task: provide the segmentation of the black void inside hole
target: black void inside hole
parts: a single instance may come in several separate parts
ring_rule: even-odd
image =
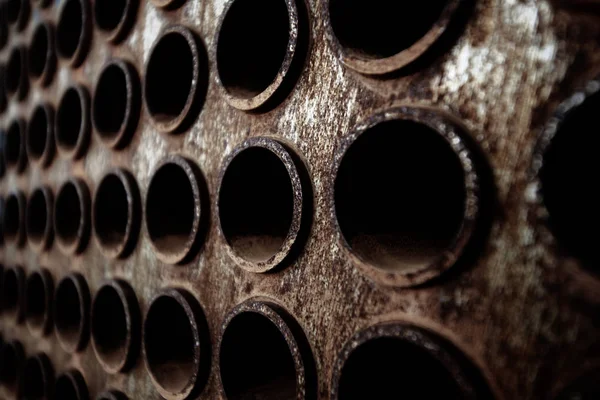
[[[217,57],[218,71],[222,83],[227,90],[234,95],[241,98],[252,98],[265,90],[274,80],[282,66],[288,47],[291,26],[289,13],[285,0],[236,0],[229,9],[223,21],[218,40]]]
[[[460,159],[445,138],[431,128],[423,124],[407,120],[393,120],[377,124],[359,136],[346,152],[340,164],[334,187],[335,204],[338,223],[345,240],[359,257],[379,268],[394,272],[408,272],[421,269],[433,263],[453,246],[461,230],[464,218],[466,197],[465,176]]]
[[[221,226],[228,242],[239,255],[246,259],[257,262],[267,260],[279,251],[285,241],[292,223],[294,212],[294,193],[290,176],[284,164],[276,154],[265,148],[252,146],[236,155],[227,168],[220,190],[219,207]]]
[[[436,0],[425,2],[416,2],[377,0],[329,0],[330,21],[332,29],[340,44],[348,52],[357,57],[367,60],[387,58],[409,48],[424,36],[430,30],[441,16],[449,0]]]
[[[227,327],[223,335],[220,351],[220,364],[221,378],[226,395],[229,400],[241,400],[253,398],[259,399],[290,400],[297,398],[297,373],[293,356],[283,334],[273,322],[261,314],[250,312],[244,312],[234,317]]]
[[[163,296],[154,301],[149,310],[146,318],[144,330],[145,338],[145,348],[148,365],[157,382],[165,389],[174,392],[179,392],[186,388],[198,368],[198,360],[196,360],[196,336],[194,332],[195,327],[191,323],[190,318],[181,304],[172,297]]]
[[[595,222],[600,220],[600,211],[597,206],[600,200],[600,196],[592,183],[599,177],[599,169],[594,149],[600,145],[600,138],[596,132],[597,123],[595,119],[597,109],[600,105],[600,93],[596,93],[570,112],[559,126],[558,130],[543,155],[543,163],[539,175],[544,203],[549,213],[549,223],[556,238],[567,253],[580,259],[593,272],[600,273],[598,266],[599,257],[596,248],[595,235],[589,234],[597,229]]]

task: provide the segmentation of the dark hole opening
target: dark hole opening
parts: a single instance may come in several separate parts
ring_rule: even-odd
[[[67,343],[71,345],[77,344],[81,336],[82,322],[83,318],[81,301],[79,293],[76,285],[72,279],[66,278],[61,281],[56,291],[55,300],[56,301],[55,322],[57,330],[63,340]]]
[[[21,77],[23,66],[22,54],[19,48],[14,48],[11,53],[8,62],[6,70],[5,84],[6,90],[9,94],[15,93],[18,89],[21,82]]]
[[[6,72],[6,68],[3,63],[0,67],[0,114],[3,114],[6,110],[8,106],[8,102],[6,86],[6,79],[7,74]],[[1,24],[0,26],[0,37],[1,35]],[[0,46],[0,50],[1,48],[3,46]],[[1,40],[0,43],[1,45]]]
[[[158,170],[152,179],[148,192],[146,215],[148,229],[150,237],[157,249],[166,253],[172,252],[176,253],[185,247],[192,232],[195,215],[195,204],[193,188],[189,178],[184,169],[174,163],[167,163]]]
[[[77,145],[80,135],[83,134],[82,123],[83,114],[82,103],[79,92],[74,88],[70,88],[65,93],[60,103],[57,115],[56,132],[58,145],[68,151],[73,150]]]
[[[9,36],[9,31],[8,24],[5,18],[0,18],[0,50],[4,49],[8,42]],[[0,5],[0,13],[4,13],[5,8],[4,4]]]
[[[7,21],[11,24],[16,23],[19,17],[21,10],[22,6],[21,2],[27,0],[7,0],[6,3],[6,17]]]
[[[3,311],[9,314],[16,314],[18,310],[21,299],[21,283],[19,277],[17,273],[14,269],[9,269],[5,271],[3,279],[2,301]]]
[[[400,398],[413,399],[434,399],[439,398],[459,400],[465,398],[463,392],[458,385],[450,371],[428,351],[421,347],[409,342],[390,337],[384,337],[371,340],[361,345],[352,352],[342,369],[339,384],[339,400],[360,399],[372,398],[377,399],[395,399]]]
[[[251,261],[264,261],[276,254],[285,241],[292,222],[294,196],[290,176],[283,162],[270,150],[259,147],[251,147],[238,154],[231,162],[224,176],[220,190],[219,205],[221,225],[226,239],[239,255]]]
[[[117,28],[124,16],[127,0],[96,0],[95,5],[95,21],[99,28],[104,31],[110,32]]]
[[[243,0],[236,0],[229,9],[223,21],[218,40],[217,59],[219,75],[222,83],[229,92],[241,98],[251,98],[262,92],[272,83],[280,69],[286,54],[289,41],[290,19],[285,0],[261,0],[257,1]]]
[[[220,352],[220,361],[221,377],[226,395],[229,400],[271,399],[284,400],[297,399],[296,371],[294,360],[284,336],[273,322],[258,313],[246,312],[234,317],[226,328],[222,340]]]
[[[146,88],[146,99],[149,110],[155,120],[160,121],[169,121],[179,116],[184,109],[191,91],[193,82],[194,62],[192,50],[185,37],[178,33],[172,32],[162,37],[152,52],[148,65],[145,84]]]
[[[0,245],[3,245],[5,242],[5,232],[4,223],[6,216],[5,217],[6,211],[6,207],[5,198],[2,196],[0,196]],[[0,152],[0,172],[2,169],[3,161],[2,152]],[[3,267],[0,263],[0,275],[2,275]],[[0,278],[0,290],[2,285],[2,281]],[[0,303],[0,312],[1,310],[1,301]],[[1,345],[1,340],[0,343]]]
[[[95,215],[94,217],[96,233],[102,244],[107,247],[115,247],[120,245],[124,242],[129,217],[128,198],[125,186],[117,175],[112,174],[106,176],[101,183],[96,194],[95,209]]]
[[[1,354],[2,363],[0,363],[0,381],[11,393],[16,391],[17,386],[19,382],[22,365],[21,355],[18,353],[18,349],[12,343],[5,343],[2,347],[2,356]]]
[[[357,138],[343,157],[335,182],[335,202],[337,218],[342,234],[355,253],[363,259],[382,269],[392,271],[409,271],[418,270],[431,264],[453,245],[462,227],[465,207],[466,192],[463,167],[457,155],[446,140],[437,132],[423,124],[405,120],[393,120],[376,125]]]
[[[22,398],[25,400],[46,400],[50,394],[47,391],[47,383],[44,371],[44,367],[41,362],[41,361],[36,358],[29,358],[25,365],[23,373]]]
[[[594,149],[600,145],[600,138],[596,132],[597,123],[596,118],[597,110],[600,105],[600,93],[590,97],[581,105],[569,113],[555,135],[543,156],[543,166],[540,172],[540,178],[544,203],[549,213],[550,225],[559,242],[567,252],[583,261],[586,267],[591,267],[593,271],[600,272],[597,267],[598,255],[596,248],[597,244],[594,235],[589,234],[597,229],[596,222],[600,220],[600,211],[597,206],[600,201],[600,194],[594,190],[592,183],[599,177],[598,165]]]
[[[92,333],[96,349],[105,361],[110,365],[119,364],[125,356],[127,351],[126,344],[127,346],[128,328],[125,307],[117,291],[112,286],[105,286],[97,293],[92,314]]]
[[[20,232],[21,228],[21,205],[17,196],[13,194],[7,198],[5,207],[4,222],[4,235],[5,239],[11,241],[16,239]]]
[[[31,158],[38,161],[43,155],[46,149],[48,139],[48,135],[50,128],[47,114],[45,109],[41,105],[35,109],[28,127],[28,131],[27,144],[28,144]]]
[[[59,19],[57,30],[57,49],[59,54],[65,58],[72,58],[78,47],[83,34],[83,12],[80,0],[67,0]]]
[[[81,199],[74,183],[69,182],[63,186],[57,198],[55,206],[55,225],[56,233],[61,240],[67,245],[76,242],[83,223],[82,216],[82,208]]]
[[[163,388],[173,392],[179,392],[185,388],[194,374],[197,367],[195,360],[195,341],[193,329],[189,318],[181,304],[171,297],[164,296],[159,298],[151,305],[146,318],[144,330],[145,334],[145,349],[149,368],[157,381]]]
[[[64,374],[60,375],[56,381],[54,398],[64,400],[88,400],[87,396],[80,395],[79,391],[74,382],[69,375]]]
[[[28,279],[26,289],[26,318],[31,326],[39,328],[43,325],[48,313],[49,306],[47,303],[47,295],[48,297],[47,289],[42,276],[39,272],[34,272]]]
[[[365,59],[379,59],[392,56],[410,47],[426,34],[440,17],[449,0],[436,0],[424,2],[414,2],[379,0],[330,0],[329,7],[331,27],[341,45],[356,56]]]
[[[27,232],[29,239],[35,243],[40,243],[43,239],[49,223],[47,206],[48,207],[45,195],[42,189],[37,189],[30,198],[27,211]]]
[[[42,24],[35,31],[28,54],[29,70],[32,76],[36,77],[40,77],[45,70],[46,66],[48,51],[48,34],[47,27]]]
[[[108,138],[113,138],[118,134],[125,119],[126,111],[128,106],[127,87],[125,72],[118,65],[111,65],[103,71],[96,89],[94,100],[94,119],[97,129],[102,136]]]
[[[8,130],[6,134],[5,143],[5,153],[6,163],[8,167],[12,167],[16,166],[19,162],[21,156],[22,144],[22,137],[21,124],[15,120],[10,125]]]

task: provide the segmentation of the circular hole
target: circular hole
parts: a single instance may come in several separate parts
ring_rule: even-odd
[[[409,48],[426,35],[440,18],[448,4],[450,0],[436,0],[428,2],[399,2],[383,0],[329,0],[329,7],[330,21],[333,32],[345,51],[360,59],[370,60],[390,57]]]
[[[13,120],[11,123],[6,134],[5,141],[5,159],[8,168],[16,168],[20,170],[23,163],[22,155],[23,143],[23,122],[19,120]]]
[[[191,88],[194,75],[194,60],[192,51],[186,38],[178,32],[171,32],[162,37],[156,45],[151,54],[148,64],[146,80],[146,97],[148,108],[154,119],[160,121],[164,120],[168,121],[178,117],[183,112],[191,92]],[[170,61],[175,59],[179,61],[176,64]]]
[[[125,120],[128,103],[127,85],[125,73],[119,66],[113,64],[104,70],[101,75],[96,90],[94,100],[94,119],[96,127],[101,135],[111,139],[118,134]]]
[[[170,396],[174,398],[187,398],[198,384],[200,379],[199,375],[208,373],[201,370],[203,363],[211,358],[205,346],[208,346],[207,332],[199,332],[199,324],[204,321],[200,306],[190,293],[179,290],[170,290],[160,295],[153,300],[148,310],[144,324],[144,350],[147,366],[156,385],[163,396]],[[207,329],[203,322],[200,329]]]
[[[102,245],[106,247],[112,247],[120,245],[125,239],[129,217],[129,207],[126,189],[118,176],[114,175],[108,175],[103,180],[97,190],[95,205],[95,227],[96,233]]]
[[[579,106],[569,112],[561,123],[544,152],[539,176],[544,204],[548,210],[550,227],[564,250],[569,254],[580,259],[584,265],[599,273],[596,242],[589,233],[596,229],[594,221],[600,220],[600,212],[596,206],[600,200],[600,196],[590,185],[598,176],[598,170],[593,149],[600,144],[600,140],[594,131],[596,108],[600,106],[600,92],[589,97]]]
[[[53,155],[53,132],[54,112],[50,105],[43,104],[37,106],[34,110],[27,128],[27,147],[29,158],[35,162],[39,162],[44,166],[49,165]]]
[[[426,125],[411,120],[389,120],[370,127],[355,140],[343,156],[336,178],[334,192],[337,221],[346,242],[361,259],[380,269],[390,272],[410,273],[424,269],[443,257],[454,245],[463,227],[466,196],[465,175],[460,159],[443,136]]]
[[[46,270],[33,272],[29,277],[26,284],[25,305],[25,317],[28,324],[31,329],[36,332],[48,333],[50,326],[51,316],[50,318],[51,301],[53,294],[53,285],[51,276]]]
[[[39,160],[46,149],[47,144],[49,124],[46,113],[43,107],[40,106],[35,109],[29,125],[28,136],[28,143],[30,151],[30,156],[32,160]]]
[[[287,5],[285,0],[263,0],[259,1],[235,0],[229,8],[223,20],[218,38],[217,59],[219,77],[227,91],[237,97],[248,99],[254,97],[267,89],[275,79],[282,66],[290,40],[290,17]]]
[[[94,302],[92,314],[92,335],[97,352],[104,362],[111,365],[120,363],[124,357],[127,350],[128,338],[130,327],[128,322],[124,304],[117,291],[112,286],[104,286],[99,291]]]
[[[0,50],[4,49],[7,44],[9,40],[9,32],[8,23],[5,17],[6,9],[5,3],[1,3],[3,4],[0,4]]]
[[[54,396],[54,398],[64,400],[88,400],[89,396],[87,386],[84,378],[81,373],[75,370],[73,370],[59,376],[56,381]]]
[[[3,226],[4,230],[4,237],[7,242],[14,243],[20,242],[23,230],[22,231],[23,216],[22,203],[19,198],[19,194],[13,194],[8,195],[5,206]]]
[[[23,371],[23,379],[21,385],[20,396],[19,398],[30,400],[44,400],[50,398],[54,372],[51,362],[45,354],[40,354],[38,355],[27,359]]]
[[[279,251],[284,243],[290,230],[294,213],[294,193],[290,176],[282,160],[270,150],[262,147],[251,147],[242,151],[234,157],[227,168],[222,181],[219,197],[219,214],[221,225],[225,238],[236,253],[244,259],[254,262],[267,261]]]
[[[7,66],[5,80],[5,84],[6,90],[10,95],[14,94],[18,91],[22,81],[23,63],[22,53],[20,48],[13,48],[10,54]]]
[[[89,133],[87,128],[88,124],[88,102],[87,93],[82,88],[70,87],[64,94],[60,102],[57,114],[56,123],[56,139],[58,147],[67,155],[74,157],[79,157],[83,151],[87,143],[87,137]]]
[[[198,233],[200,207],[198,183],[191,169],[191,163],[179,159],[171,159],[158,168],[151,180],[146,201],[146,219],[149,235],[153,245],[162,259],[167,262],[179,262],[186,258],[191,249],[190,244]]]
[[[47,68],[48,56],[50,39],[49,38],[49,33],[46,25],[40,24],[36,29],[33,35],[32,41],[28,52],[29,70],[30,74],[35,78],[39,78]]]
[[[187,128],[199,111],[201,101],[198,95],[204,94],[208,85],[208,61],[204,49],[194,33],[185,28],[176,26],[167,29],[154,45],[146,68],[145,87],[145,99],[148,110],[157,128],[163,132],[179,132]],[[175,63],[169,61],[175,59],[179,61]]]
[[[21,307],[22,299],[23,285],[24,273],[19,267],[6,269],[3,276],[2,299],[2,306],[4,312],[11,316],[15,315],[18,316]]]
[[[3,114],[7,110],[8,106],[8,102],[6,84],[6,68],[4,64],[0,64],[0,114]],[[0,34],[1,36],[1,31]]]
[[[88,9],[87,0],[66,0],[60,14],[57,30],[57,49],[58,53],[62,58],[72,60],[72,63],[79,64],[85,55],[88,37],[87,27]]]
[[[24,351],[22,345],[16,341],[4,343],[2,347],[1,355],[2,363],[0,363],[0,383],[6,388],[9,393],[15,393],[20,381],[24,358]]]
[[[245,312],[235,316],[230,322],[225,330],[222,338],[219,357],[221,378],[224,390],[228,400],[245,399],[249,397],[265,399],[298,399],[295,361],[285,337],[275,324],[265,316],[254,312]]]
[[[139,118],[140,100],[140,85],[136,70],[132,65],[120,60],[109,62],[102,71],[94,92],[93,107],[93,122],[101,140],[106,144],[112,147],[122,147],[134,132]]]
[[[5,207],[6,205],[5,200],[3,196],[0,196],[0,246],[4,245],[5,241],[4,225],[5,213]],[[0,264],[0,277],[2,274],[3,267],[1,263]],[[2,159],[0,156],[0,166],[2,166]],[[0,280],[0,292],[2,283],[1,278]],[[1,303],[0,305],[0,310],[1,308]],[[1,132],[0,132],[1,135],[3,133]],[[0,170],[1,172],[1,167]]]
[[[105,176],[98,187],[94,204],[94,227],[96,235],[101,247],[111,253],[117,255],[123,252],[130,236],[137,234],[132,231],[139,229],[139,217],[133,214],[138,214],[139,206],[134,198],[139,196],[135,188],[130,185],[130,180],[134,179],[129,177],[122,172],[118,173],[110,173]]]
[[[31,195],[28,203],[26,216],[27,236],[31,244],[35,247],[43,247],[48,244],[51,238],[52,220],[51,209],[52,211],[52,199],[51,194],[48,189],[42,188],[38,188]]]
[[[61,344],[66,351],[72,352],[82,350],[86,343],[87,334],[89,299],[89,291],[84,278],[77,274],[68,276],[60,281],[56,290],[55,297],[55,322],[57,335]]]
[[[111,32],[118,28],[119,25],[125,17],[127,9],[127,0],[97,0],[95,3],[95,13],[94,15],[97,26],[102,30],[107,32]]]
[[[391,337],[382,337],[367,341],[354,350],[346,361],[341,372],[338,400],[372,398],[438,398],[459,399],[464,398],[464,393],[456,381],[454,376],[441,361],[434,357],[429,350],[415,344]]]
[[[94,348],[101,363],[111,374],[124,370],[129,357],[132,361],[131,354],[139,325],[139,314],[137,310],[137,303],[133,289],[126,283],[122,281],[114,281],[101,287],[94,300],[92,311],[92,336]]]
[[[55,205],[55,222],[54,220],[56,234],[59,241],[65,248],[77,248],[79,243],[85,240],[85,233],[86,227],[89,223],[86,208],[85,199],[82,198],[77,186],[81,184],[70,181],[62,186],[58,194]]]

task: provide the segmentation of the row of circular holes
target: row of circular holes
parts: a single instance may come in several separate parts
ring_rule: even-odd
[[[32,42],[28,52],[23,48],[14,48],[11,52],[6,70],[3,75],[3,81],[0,85],[0,111],[4,111],[7,105],[4,90],[10,95],[16,94],[19,100],[23,100],[27,95],[29,86],[26,71],[43,86],[49,85],[53,79],[56,68],[56,62],[54,32],[52,23],[44,22],[38,25],[34,32]],[[86,3],[81,3],[76,0],[69,0],[63,9],[58,27],[56,45],[59,55],[63,58],[70,59],[73,66],[79,65],[85,56],[86,51],[83,47],[87,41],[85,33],[73,34],[79,30],[73,28]],[[96,6],[101,7],[103,3],[116,4],[116,1],[97,1]],[[28,4],[27,0],[12,0],[8,3]],[[83,22],[79,29],[84,31],[86,26]],[[80,42],[70,43],[73,39]]]
[[[219,374],[223,395],[229,399],[242,399],[250,393],[263,399],[315,399],[317,387],[317,373],[309,343],[300,326],[283,308],[271,302],[251,299],[235,307],[225,318],[218,346]],[[468,372],[470,362],[449,343],[431,332],[414,326],[394,323],[370,328],[355,337],[365,349],[348,347],[341,352],[333,398],[355,398],[356,390],[380,390],[382,394],[426,390],[415,379],[422,380],[424,375],[438,383],[430,389],[431,393],[455,393],[459,398],[469,393],[490,394],[482,377]],[[190,292],[172,288],[161,291],[151,302],[143,326],[143,345],[145,362],[152,379],[160,393],[167,398],[182,399],[201,393],[208,376],[211,362],[210,336],[202,307]],[[134,290],[125,281],[113,280],[102,286],[95,296],[91,309],[91,332],[93,348],[101,365],[109,373],[126,372],[135,365],[141,334],[140,310]],[[80,274],[71,274],[60,282],[55,293],[54,316],[57,335],[63,348],[69,352],[83,351],[87,343],[88,313],[90,298],[88,286]],[[31,274],[25,286],[25,318],[34,334],[49,334],[51,325],[52,279],[48,271],[42,270]],[[18,296],[23,290],[24,272],[18,267],[4,271],[3,312],[19,319]],[[371,369],[382,363],[381,356],[389,360],[402,353],[405,362],[394,369],[399,375],[390,374],[388,365],[379,369],[388,372],[377,378]],[[396,376],[411,376],[399,390]],[[362,376],[361,385],[354,383],[355,378],[347,378],[345,374]],[[380,361],[367,367],[356,359]],[[382,385],[371,385],[378,379]]]
[[[34,249],[42,251],[50,247],[56,234],[59,248],[69,255],[82,252],[87,244],[90,231],[90,194],[86,184],[81,179],[73,179],[66,182],[60,189],[55,203],[52,191],[47,187],[38,188],[32,194],[26,207],[26,197],[20,192],[13,193],[8,196],[4,208],[3,231],[5,241],[20,246],[24,244],[26,236]],[[99,244],[105,254],[115,257],[127,255],[135,245],[140,225],[140,205],[139,193],[134,178],[126,171],[117,169],[106,175],[97,189],[93,214],[95,234]]]
[[[25,352],[21,343],[17,339],[0,344],[0,383],[11,395],[18,399],[33,400],[59,399],[64,400],[88,400],[88,392],[84,377],[80,372],[74,369],[61,374],[55,380],[54,369],[51,361],[46,354],[40,353],[25,359]],[[115,390],[111,390],[102,393],[96,397],[96,400],[128,400],[124,394]]]
[[[7,168],[15,167],[18,172],[22,172],[27,164],[27,157],[43,167],[49,166],[53,160],[55,145],[65,157],[80,158],[85,154],[89,140],[91,119],[102,142],[114,148],[119,148],[130,138],[138,123],[140,106],[139,101],[139,79],[133,66],[121,60],[114,60],[106,65],[96,87],[91,118],[89,114],[89,94],[83,86],[75,86],[66,90],[61,99],[56,117],[53,107],[46,103],[38,105],[32,113],[29,125],[22,118],[11,122],[6,133],[4,147],[5,161]]]
[[[354,209],[374,209],[370,204],[362,205],[373,197],[384,210],[394,209],[393,203],[382,207],[382,201],[394,202],[395,197],[388,195],[363,197],[343,185],[347,174],[344,162],[340,166],[340,184],[336,184],[336,202],[340,227],[356,251],[374,264],[380,264],[379,259],[361,251],[361,245],[353,242],[356,230],[366,232],[365,224],[387,224],[381,231],[389,231],[395,224],[408,231],[398,234],[397,243],[380,246],[391,253],[412,247],[400,244],[411,239],[410,232],[415,232],[414,241],[424,242],[422,254],[412,254],[431,261],[451,246],[454,236],[460,234],[466,219],[475,219],[463,209],[474,195],[459,156],[449,142],[451,138],[443,136],[426,124],[408,118],[381,122],[356,142],[370,160],[382,148],[407,149],[400,163],[388,157],[381,158],[396,165],[382,166],[353,159],[354,152],[347,153],[351,164],[370,165],[373,171],[365,170],[364,182],[378,183],[367,176],[382,176],[380,170],[402,172],[406,166],[421,162],[422,180],[411,180],[409,186],[416,194],[415,205],[388,215],[362,221],[346,214],[355,214]],[[247,140],[235,149],[227,159],[222,173],[217,205],[222,231],[232,250],[231,255],[242,267],[255,272],[265,272],[281,265],[296,254],[306,240],[312,217],[312,187],[305,165],[289,146],[272,139],[259,137]],[[160,259],[168,263],[182,263],[194,256],[201,242],[206,223],[208,196],[202,173],[194,163],[182,157],[172,156],[162,162],[152,177],[146,200],[146,219],[150,237]],[[108,174],[101,182],[94,203],[94,226],[102,249],[114,257],[125,257],[136,242],[141,205],[139,191],[132,176],[120,169]],[[7,199],[4,230],[7,241],[23,243],[25,230],[20,228],[20,221],[35,221],[39,225],[27,224],[34,247],[45,248],[51,240],[52,196],[48,189],[40,189],[32,195],[27,219],[19,210],[21,205],[24,212],[24,197],[13,194]],[[89,208],[87,189],[82,181],[73,180],[60,189],[54,215],[57,233],[63,248],[77,241],[75,251],[82,251],[86,243],[86,215]],[[417,236],[426,220],[434,237],[430,239]],[[428,160],[444,161],[442,175]],[[442,192],[446,195],[446,206],[434,206]],[[396,253],[397,269],[403,269],[403,256]],[[413,225],[406,226],[407,216],[417,219]],[[406,134],[401,138],[395,132],[405,130]],[[423,212],[418,214],[414,208],[420,205]],[[453,192],[456,200],[450,203],[450,196]],[[464,148],[462,158],[469,154]],[[378,232],[372,232],[376,242]],[[439,186],[430,184],[439,180]],[[72,222],[81,225],[66,226]],[[433,214],[430,208],[440,211]]]
[[[77,0],[66,0],[61,10],[59,21],[59,52],[63,58],[71,59],[76,58],[73,62],[75,66],[81,63],[86,55],[86,47],[90,38],[89,17],[90,7],[88,2]],[[138,0],[95,0],[94,19],[99,29],[108,35],[109,40],[116,43],[123,39],[133,25],[138,5]],[[26,28],[31,14],[29,0],[8,0],[0,5],[0,50],[8,43],[9,25],[16,25],[17,31],[22,31]],[[36,0],[41,8],[48,8],[54,3],[50,0]]]
[[[290,86],[285,81],[297,74],[299,59],[304,59],[308,40],[307,16],[304,2],[273,0],[256,4],[239,0],[228,3],[220,24],[218,40],[217,60],[220,82],[225,86],[228,102],[241,109],[249,110],[267,107],[269,102],[276,101],[278,92],[284,94]],[[208,82],[208,65],[206,52],[196,34],[184,27],[172,26],[165,30],[153,48],[147,72],[147,105],[157,127],[160,131],[173,132],[184,130],[199,111],[201,100],[195,98],[205,92]],[[89,12],[86,0],[68,0],[61,13],[57,40],[59,53],[64,57],[74,57],[76,66],[81,63],[89,45],[84,30]],[[423,29],[409,39],[405,36],[392,42],[407,42],[393,47],[397,50],[409,48],[427,36],[427,32],[436,32],[430,41],[435,41],[444,29],[432,29],[436,21],[445,26],[456,7],[457,0],[440,2],[436,7],[412,6],[414,13],[401,13],[410,16],[412,21],[419,20],[418,16],[425,15]],[[122,36],[121,24],[131,25],[136,6],[133,1],[96,1],[97,25],[109,30],[116,29]],[[363,9],[376,9],[349,2],[332,1],[330,5],[332,20],[354,18],[359,14],[364,18]],[[76,22],[82,34],[61,35],[61,25],[72,25]],[[347,31],[334,28],[339,24],[333,23],[333,28],[346,38],[341,42],[354,42],[356,38],[348,38]],[[392,36],[383,35],[379,33],[379,42],[389,43]],[[366,34],[372,30],[352,28],[352,33]],[[66,40],[75,41],[70,47],[60,43]],[[370,21],[368,26],[375,27],[384,26]],[[171,58],[181,60],[177,64],[168,62]],[[367,47],[378,41],[371,38]],[[384,29],[398,25],[389,23]],[[17,80],[7,79],[13,86]],[[437,20],[442,16],[443,23]],[[406,54],[421,53],[413,51]]]
[[[464,131],[430,109],[403,108],[377,115],[351,133],[336,157],[337,170],[333,191],[336,221],[359,266],[382,283],[399,285],[420,283],[451,267],[469,243],[490,200],[486,198],[490,177],[486,176],[485,162]],[[217,208],[221,231],[229,245],[230,255],[241,267],[254,272],[265,272],[284,265],[298,254],[307,238],[312,221],[313,195],[309,173],[302,160],[289,145],[270,138],[254,137],[239,145],[226,159],[220,177]],[[165,263],[182,264],[193,258],[201,246],[206,229],[209,204],[206,183],[198,166],[182,156],[170,156],[161,162],[153,174],[146,198],[146,219],[149,236],[158,256]],[[99,186],[94,204],[94,225],[101,249],[110,257],[126,257],[135,245],[140,225],[141,203],[139,190],[132,175],[122,169],[108,173]],[[71,180],[60,191],[54,216],[60,246],[70,252],[81,252],[85,248],[89,226],[89,192],[82,180]],[[47,189],[38,191],[30,202],[31,214],[38,225],[30,226],[34,247],[42,247],[49,245],[51,231],[52,195]],[[13,195],[7,200],[4,230],[9,241],[24,242],[24,197]],[[564,194],[558,190],[547,190],[544,198],[551,203]],[[554,156],[546,165],[569,162]],[[580,167],[579,175],[586,177],[593,170]],[[544,180],[551,189],[551,176]],[[598,96],[587,99],[595,105]],[[391,181],[403,186],[401,191]]]

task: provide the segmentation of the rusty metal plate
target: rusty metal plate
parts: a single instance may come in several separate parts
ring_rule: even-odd
[[[597,399],[600,364],[600,273],[596,248],[598,218],[596,135],[600,64],[598,1],[452,0],[409,4],[405,2],[321,0],[91,0],[1,0],[0,5],[0,128],[2,132],[2,247],[0,397],[83,399],[327,399],[441,397],[477,399]]]

